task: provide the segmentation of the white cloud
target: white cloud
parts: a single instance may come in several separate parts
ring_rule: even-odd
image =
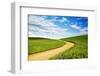
[[[88,28],[86,27],[82,28],[76,24],[72,25],[71,26],[71,27],[81,32],[78,33],[80,34],[87,34],[87,32]]]
[[[81,28],[75,24],[70,26],[75,29],[80,30]]]
[[[63,17],[61,17],[63,18],[59,21],[62,22],[68,21],[67,18]]]
[[[81,32],[87,31],[89,29],[86,27],[82,28],[84,29],[80,29]]]
[[[76,24],[70,25],[72,28],[81,31],[79,33],[73,34],[66,32],[69,30],[66,28],[59,28],[57,25],[56,26],[54,22],[58,19],[55,17],[54,18],[49,20],[45,19],[45,16],[30,16],[29,19],[29,37],[43,37],[56,39],[59,38],[57,39],[61,38],[70,37],[76,35],[74,36],[85,34],[87,33],[87,27],[82,28]],[[63,17],[60,21],[63,22],[67,20],[68,19]]]
[[[32,36],[32,32],[30,31],[28,31],[29,36]]]
[[[30,23],[29,28],[29,32],[30,30],[29,35],[29,36],[33,37],[31,36],[43,37],[56,38],[60,38],[66,36],[67,29],[63,28],[59,28],[54,24],[54,20],[50,19],[52,20],[48,20],[41,16],[30,16],[29,19],[29,25]],[[64,20],[64,19],[63,18],[63,20]],[[30,32],[31,32],[31,33],[30,34]]]
[[[29,24],[32,24],[33,26],[36,25],[37,27],[41,27],[41,30],[43,28],[49,31],[50,30],[56,26],[52,21],[48,20],[47,21],[44,17],[40,16],[30,16],[29,19]]]

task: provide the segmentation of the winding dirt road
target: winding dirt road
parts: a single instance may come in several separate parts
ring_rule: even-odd
[[[74,45],[74,43],[69,42],[65,42],[65,45],[61,47],[54,49],[53,49],[46,51],[34,54],[29,55],[28,58],[29,61],[38,60],[47,60],[52,57],[60,53],[64,52],[64,51],[69,49],[73,47]]]

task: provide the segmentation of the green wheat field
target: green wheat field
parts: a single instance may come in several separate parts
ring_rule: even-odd
[[[65,52],[59,53],[59,54],[55,56],[50,58],[50,60],[61,59],[77,59],[88,58],[88,42],[87,44],[88,40],[88,35],[81,35],[83,36],[78,36],[67,38],[61,39],[59,40],[55,39],[57,40],[44,38],[33,37],[29,37],[28,40],[28,54],[30,54],[28,55],[33,54],[45,51],[52,49],[58,48],[64,45],[65,43],[65,41],[67,41],[75,44],[75,46],[69,49],[64,51]]]

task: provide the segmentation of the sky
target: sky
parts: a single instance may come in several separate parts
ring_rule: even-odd
[[[41,37],[46,38],[57,39],[66,38],[74,36],[84,35],[88,33],[88,17],[72,16],[55,16],[51,15],[53,16],[47,15],[35,15],[29,14],[28,17],[28,28],[29,26],[28,32],[28,36],[31,37]]]

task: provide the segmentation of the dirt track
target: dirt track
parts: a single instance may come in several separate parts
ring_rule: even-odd
[[[65,42],[65,45],[61,47],[54,49],[49,50],[42,52],[34,54],[29,55],[28,58],[29,61],[38,60],[47,60],[52,57],[60,53],[65,51],[65,50],[69,49],[74,46],[74,43],[69,42]]]

